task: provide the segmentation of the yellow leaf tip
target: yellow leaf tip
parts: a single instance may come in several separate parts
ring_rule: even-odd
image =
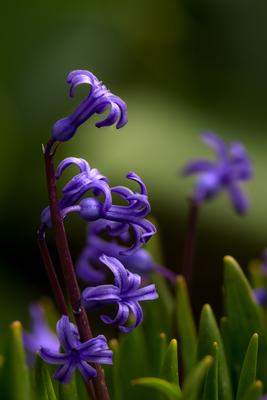
[[[22,325],[20,321],[16,320],[12,322],[10,326],[12,327],[10,328],[18,329],[22,328]]]

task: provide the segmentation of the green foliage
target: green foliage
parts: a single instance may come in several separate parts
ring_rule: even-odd
[[[260,308],[255,302],[249,283],[237,263],[230,257],[226,257],[224,267],[224,294],[225,314],[219,327],[212,310],[208,304],[204,305],[201,313],[198,332],[196,330],[185,280],[182,276],[177,278],[175,313],[171,290],[161,278],[157,279],[161,297],[166,297],[145,308],[144,324],[129,334],[110,341],[110,347],[113,351],[113,366],[105,366],[105,375],[112,400],[146,400],[150,398],[160,400],[260,400],[266,380],[264,372],[264,363],[266,359],[266,334],[267,328]],[[22,329],[19,322],[14,322],[11,327],[4,357],[0,357],[0,388],[1,398],[9,400],[85,400],[89,398],[81,377],[78,372],[68,385],[61,385],[53,380],[51,373],[54,369],[49,367],[37,356],[32,370],[27,367],[25,354],[22,344]],[[174,323],[173,318],[174,314],[179,336],[179,347],[176,339],[168,340],[167,338],[172,332]],[[165,325],[168,334],[161,332]],[[52,307],[48,307],[47,312],[52,314]],[[165,301],[169,298],[170,304]]]
[[[196,360],[197,340],[196,328],[190,303],[189,296],[186,284],[184,278],[181,276],[177,276],[177,285],[176,308],[176,318],[178,334],[181,342],[181,352],[183,363],[184,368],[186,375],[190,371],[195,364]]]

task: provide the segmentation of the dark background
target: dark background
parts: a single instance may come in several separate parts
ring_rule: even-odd
[[[112,184],[126,184],[124,177],[129,170],[135,170],[146,182],[150,193],[153,213],[159,222],[164,256],[168,267],[181,272],[182,247],[187,213],[186,196],[191,190],[192,180],[181,178],[178,172],[186,161],[196,156],[214,156],[200,140],[200,133],[206,130],[213,130],[228,140],[241,140],[246,146],[255,166],[255,178],[246,186],[251,198],[251,208],[247,216],[241,218],[234,213],[225,193],[201,209],[197,254],[197,272],[195,289],[196,309],[207,301],[216,307],[220,306],[222,258],[224,254],[231,254],[246,268],[248,261],[258,256],[266,245],[267,230],[266,221],[266,166],[267,40],[267,2],[243,0],[229,1],[166,0],[162,1],[71,1],[21,2],[17,0],[5,5],[1,13],[0,113],[1,141],[0,174],[1,189],[0,204],[1,209],[0,298],[0,334],[14,318],[26,320],[28,302],[50,293],[35,241],[35,234],[40,212],[47,203],[41,146],[49,138],[51,127],[56,120],[69,113],[87,93],[88,88],[80,88],[74,100],[69,100],[66,76],[72,69],[90,69],[116,94],[120,95],[128,104],[129,124],[122,130],[116,131],[114,127],[98,130],[94,126],[97,117],[82,126],[75,137],[58,151],[58,161],[67,156],[83,157],[109,177]],[[84,242],[85,226],[74,218],[67,224],[74,256],[78,253]]]

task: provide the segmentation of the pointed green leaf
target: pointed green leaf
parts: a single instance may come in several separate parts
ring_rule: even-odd
[[[214,351],[214,342],[218,343],[218,378],[220,397],[223,400],[233,400],[233,393],[231,385],[231,382],[225,355],[224,348],[219,329],[215,318],[211,308],[207,303],[203,308],[201,313],[199,330],[198,349],[198,360],[202,359],[205,355],[212,355]]]
[[[52,382],[46,365],[41,359],[38,355],[36,355],[34,367],[34,392],[35,400],[57,400],[54,390]]]
[[[150,387],[155,389],[159,391],[163,394],[170,400],[177,400],[181,399],[181,394],[178,388],[178,386],[163,379],[154,377],[144,377],[146,378],[142,378],[132,381],[133,386],[134,385],[140,385]]]
[[[121,336],[120,345],[120,353],[119,374],[123,390],[123,394],[125,399],[130,400],[136,400],[137,397],[140,400],[147,400],[147,392],[139,387],[132,387],[131,381],[142,376],[148,376],[150,370],[149,367],[147,347],[142,326],[135,329],[129,334]]]
[[[163,362],[163,364],[161,372],[160,377],[168,381],[168,382],[176,384],[180,392],[181,392],[180,386],[179,385],[178,364],[177,341],[176,339],[172,339],[169,345],[165,356]]]
[[[162,368],[165,357],[167,350],[167,341],[166,334],[164,333],[160,333],[159,338],[159,358],[160,362],[159,365],[158,373],[160,373],[161,369]]]
[[[28,368],[26,364],[25,354],[22,342],[22,327],[20,321],[16,321],[11,324],[9,335],[7,350],[5,356],[5,362],[3,366],[3,370],[1,376],[1,395],[3,399],[8,400],[29,400],[31,397],[29,373]]]
[[[224,260],[224,270],[225,308],[228,320],[228,334],[230,349],[232,360],[231,366],[235,381],[237,381],[246,352],[248,344],[252,335],[256,332],[259,334],[261,339],[259,344],[258,361],[258,373],[260,378],[267,384],[266,366],[267,350],[267,335],[263,320],[263,315],[261,310],[254,298],[252,291],[244,274],[235,260],[228,255]]]
[[[76,386],[78,395],[78,399],[81,400],[90,400],[86,386],[84,380],[81,375],[81,374],[77,372],[75,375]]]
[[[202,360],[191,370],[190,374],[186,377],[182,391],[182,400],[200,400],[207,371],[214,361],[214,360],[211,356],[207,356]]]
[[[109,386],[112,394],[111,398],[113,399],[113,398],[117,400],[123,400],[123,391],[120,373],[120,346],[117,340],[116,339],[112,339],[109,343],[109,347],[113,352],[113,364],[111,370],[110,368],[111,375],[110,380],[110,384]]]
[[[218,373],[218,359],[219,361],[218,352],[218,346],[217,342],[214,342],[213,345],[212,357],[214,358],[214,362],[213,363],[209,368],[206,377],[204,388],[203,396],[203,400],[218,400],[219,398],[219,394]]]
[[[58,388],[58,396],[59,400],[79,400],[76,384],[76,380],[73,377],[69,383],[70,384],[63,384],[59,383]],[[87,397],[88,399],[88,394]]]
[[[252,385],[248,390],[247,394],[245,396],[242,400],[259,400],[262,398],[263,386],[261,381],[257,380]]]
[[[195,364],[196,360],[197,341],[197,337],[195,324],[191,307],[187,288],[185,280],[182,276],[177,276],[177,294],[176,319],[178,334],[180,339],[181,345],[180,344],[183,365],[186,376]]]
[[[242,367],[239,380],[237,395],[236,400],[243,400],[245,395],[254,382],[256,378],[257,365],[258,345],[258,335],[256,332],[252,337],[249,343],[247,350]]]

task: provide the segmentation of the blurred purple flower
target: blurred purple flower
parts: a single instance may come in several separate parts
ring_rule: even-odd
[[[103,264],[99,262],[99,259],[102,254],[116,258],[129,270],[134,273],[136,273],[146,277],[150,272],[158,272],[174,283],[177,276],[174,273],[166,268],[155,263],[149,252],[141,248],[138,249],[130,255],[121,255],[127,248],[127,244],[124,245],[118,244],[116,240],[108,241],[102,238],[98,233],[102,226],[102,220],[91,223],[88,227],[87,243],[76,264],[76,271],[79,278],[88,283],[93,284],[103,283],[106,277],[106,269],[102,268]]]
[[[253,290],[253,292],[254,296],[258,304],[262,305],[263,306],[267,306],[267,290],[264,288],[257,288]]]
[[[77,166],[79,169],[79,173],[74,176],[62,189],[63,197],[59,201],[59,206],[61,210],[73,206],[76,202],[80,200],[85,193],[90,190],[96,195],[103,194],[105,199],[103,207],[106,209],[110,207],[112,203],[111,191],[108,184],[108,179],[104,176],[95,168],[91,169],[87,161],[80,158],[68,157],[59,164],[55,173],[56,179],[59,179],[66,168],[73,165]],[[51,227],[51,219],[49,207],[46,207],[41,214],[41,221],[47,226]]]
[[[196,184],[193,199],[196,203],[200,203],[217,195],[220,190],[225,189],[227,190],[234,207],[237,212],[241,214],[245,213],[249,206],[248,198],[239,185],[239,181],[246,181],[252,178],[252,164],[243,145],[238,142],[233,142],[228,145],[218,136],[213,133],[209,132],[202,135],[203,141],[215,150],[217,157],[217,161],[211,161],[203,159],[199,159],[188,163],[183,170],[183,174],[187,176],[195,173],[199,175]]]
[[[39,350],[41,346],[49,347],[52,351],[58,351],[60,345],[56,336],[49,327],[45,319],[44,311],[40,304],[36,303],[30,305],[29,309],[31,320],[31,332],[23,331],[23,342],[24,346],[27,351],[27,360],[29,365],[32,366],[34,362],[35,353]]]
[[[70,380],[73,375],[76,368],[78,368],[84,379],[87,382],[97,374],[95,369],[89,363],[112,364],[112,351],[109,350],[105,336],[100,335],[83,343],[80,342],[79,335],[76,326],[69,321],[69,317],[64,315],[57,323],[57,334],[64,353],[62,353],[55,351],[48,347],[42,347],[39,351],[40,357],[49,364],[61,365],[56,371],[53,377],[66,385]]]
[[[122,128],[127,122],[127,110],[125,102],[121,100],[118,96],[113,95],[91,72],[84,70],[77,70],[70,73],[67,78],[67,83],[70,84],[70,96],[74,98],[74,92],[76,87],[82,84],[89,84],[91,87],[89,94],[81,103],[72,114],[57,121],[53,126],[52,135],[55,140],[62,141],[67,141],[74,135],[78,127],[87,120],[94,114],[102,114],[105,110],[109,108],[108,115],[103,120],[96,123],[96,127],[110,126],[116,123],[116,128]]]
[[[118,304],[118,310],[114,319],[112,319],[106,315],[101,315],[101,318],[104,323],[117,325],[121,332],[128,333],[143,322],[143,314],[142,309],[139,303],[141,301],[157,299],[158,297],[154,283],[141,288],[141,277],[128,271],[118,259],[102,255],[100,259],[112,272],[114,275],[114,285],[109,284],[86,288],[82,293],[81,301],[85,307],[90,309],[102,306],[106,304]],[[131,311],[136,321],[130,326],[124,326],[128,320]]]

